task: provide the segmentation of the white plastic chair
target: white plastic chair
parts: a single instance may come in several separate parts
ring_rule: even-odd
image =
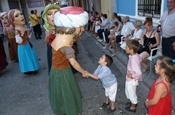
[[[150,56],[147,58],[150,62],[150,66],[149,64],[150,67],[150,71],[149,69],[151,75],[152,66],[153,62],[153,60],[158,58],[158,57],[162,56],[162,38],[160,38],[160,45],[156,48],[151,49],[151,51]],[[152,56],[154,50],[155,51],[156,50],[157,50],[157,51],[156,55]]]

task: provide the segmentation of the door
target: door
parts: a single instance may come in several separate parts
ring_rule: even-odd
[[[111,20],[112,13],[111,12],[111,0],[101,0],[101,13],[106,14],[107,14],[109,20]]]

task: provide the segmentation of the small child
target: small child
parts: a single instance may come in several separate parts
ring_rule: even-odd
[[[172,95],[171,84],[173,81],[175,77],[175,65],[172,60],[172,59],[167,57],[161,56],[160,56],[155,65],[155,71],[158,76],[157,78],[153,83],[150,89],[147,100],[146,99],[145,104],[148,108],[148,115],[173,115],[172,110],[173,104],[171,103],[175,101],[172,100]]]
[[[139,42],[136,40],[128,40],[126,43],[126,53],[130,54],[129,55],[129,58],[127,66],[127,70],[125,86],[125,91],[127,99],[129,99],[130,102],[125,103],[127,104],[125,108],[125,110],[133,112],[136,112],[137,102],[138,104],[136,92],[136,87],[138,84],[138,80],[142,80],[141,75],[142,75],[140,62],[141,60],[138,54],[137,53],[137,52],[139,48]]]
[[[116,111],[115,102],[117,90],[117,80],[114,74],[113,75],[109,67],[107,66],[111,66],[112,62],[113,64],[113,59],[108,55],[104,54],[106,55],[104,55],[100,58],[98,62],[99,64],[99,65],[95,71],[94,74],[88,73],[86,74],[90,77],[96,80],[99,80],[100,79],[102,83],[105,90],[105,103],[103,103],[102,108],[107,110],[108,113],[111,113]],[[107,107],[110,103],[110,108],[107,109],[108,108]]]

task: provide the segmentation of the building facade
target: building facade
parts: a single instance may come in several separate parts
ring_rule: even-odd
[[[0,12],[6,12],[10,10],[11,9],[18,9],[23,12],[24,16],[27,22],[29,19],[31,9],[32,10],[36,10],[38,11],[38,15],[41,16],[41,11],[43,11],[45,6],[50,3],[54,3],[59,1],[61,0],[0,0]],[[83,5],[87,2],[83,2],[86,0],[67,0],[69,3],[69,5],[76,6],[85,6]]]
[[[153,17],[153,21],[155,25],[159,22],[160,18],[160,17],[166,9],[167,1],[168,0],[67,0],[69,3],[69,5],[78,6],[84,7],[85,10],[90,11],[95,11],[103,13],[108,15],[108,18],[111,19],[112,13],[115,12],[119,15],[122,16],[130,16],[131,20],[135,20],[138,19],[144,21],[145,17],[149,16]],[[0,0],[0,11],[8,11],[11,9],[20,9],[23,13],[25,17],[25,18],[27,21],[30,14],[30,11],[35,9],[38,11],[38,15],[40,15],[41,12],[47,4],[56,2],[61,0]]]
[[[167,7],[167,0],[116,0],[116,13],[117,11],[118,15],[123,16],[130,16],[131,20],[135,20],[138,19],[144,21],[147,16],[153,17],[154,26],[155,25],[157,25],[159,21],[161,16],[163,13],[167,8],[166,5]]]
[[[0,0],[0,11],[2,12],[6,12],[10,10],[11,9],[18,9],[23,12],[24,16],[26,20],[27,21],[28,21],[31,9],[32,10],[37,10],[38,12],[39,17],[41,12],[44,8],[44,7],[48,0],[44,1],[46,0]]]

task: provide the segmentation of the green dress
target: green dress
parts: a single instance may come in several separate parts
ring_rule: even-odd
[[[75,57],[74,52],[74,51],[71,47],[67,47],[67,46],[57,50],[59,51],[52,50],[52,65],[49,77],[49,96],[51,107],[54,113],[54,114],[58,115],[62,114],[71,115],[77,115],[77,113],[81,113],[82,111],[82,99],[79,87],[74,75],[73,75],[72,71],[70,67],[68,58],[72,58]]]

